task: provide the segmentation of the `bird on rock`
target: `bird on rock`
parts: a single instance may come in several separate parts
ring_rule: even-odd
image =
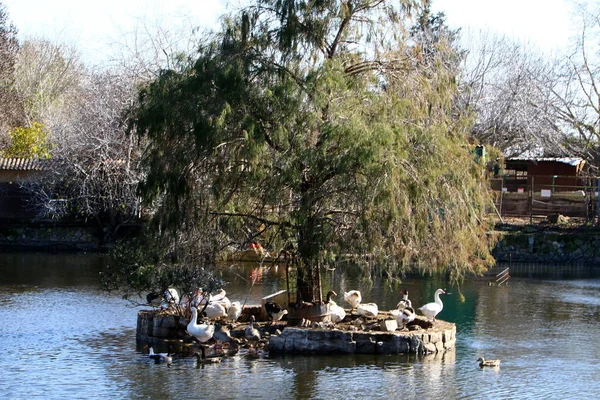
[[[443,309],[443,304],[440,298],[440,294],[447,294],[444,290],[440,288],[434,293],[434,297],[435,301],[424,305],[422,307],[418,308],[425,317],[430,321],[435,322],[436,317]]]

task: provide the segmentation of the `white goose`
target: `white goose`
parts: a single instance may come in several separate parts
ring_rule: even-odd
[[[227,312],[225,307],[220,303],[209,303],[205,309],[202,305],[200,309],[204,308],[204,314],[205,312],[207,318],[212,319],[216,319],[224,317],[227,317]]]
[[[351,290],[348,292],[344,292],[344,300],[351,305],[352,308],[355,309],[361,303],[362,299],[361,292],[357,290]]]
[[[245,330],[245,336],[248,341],[256,342],[260,340],[261,338],[260,332],[255,328],[254,327],[255,318],[253,314],[252,316],[251,314],[250,323],[248,326]]]
[[[376,303],[361,303],[356,306],[356,311],[360,316],[371,317],[376,317],[378,314],[378,307]]]
[[[242,307],[240,302],[236,301],[235,301],[231,303],[231,307],[227,309],[227,320],[234,322],[238,321],[237,320],[240,316],[242,312]]]
[[[329,306],[330,316],[331,322],[335,324],[336,323],[343,321],[346,316],[346,312],[343,308],[335,303],[335,301],[331,300],[331,296],[337,296],[337,292],[331,291],[327,295],[327,302]]]
[[[443,289],[437,289],[434,295],[435,302],[428,303],[419,308],[418,308],[425,317],[430,321],[435,322],[435,316],[441,312],[443,308],[443,304],[440,298],[440,294],[447,294]]]
[[[191,307],[191,311],[192,315],[191,319],[187,326],[187,332],[201,342],[206,342],[212,338],[215,330],[215,326],[204,323],[205,324],[198,324],[197,321],[198,311],[196,307]]]

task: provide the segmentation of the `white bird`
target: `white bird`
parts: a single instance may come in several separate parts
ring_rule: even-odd
[[[353,309],[358,307],[357,306],[361,303],[362,297],[360,291],[356,290],[351,290],[348,292],[344,292],[344,300],[350,304]]]
[[[149,355],[148,353],[149,358],[155,360],[156,363],[165,362],[169,365],[172,363],[172,354],[170,350],[170,348],[168,353],[154,353],[153,349],[150,345],[149,350]]]
[[[245,330],[245,336],[247,340],[256,342],[260,340],[261,338],[260,332],[255,328],[254,327],[255,318],[254,315],[251,315],[250,323],[249,325]]]
[[[408,292],[409,291],[405,290],[403,292],[403,297],[398,303],[396,308],[399,310],[403,310],[403,309],[408,307],[412,307],[412,303],[411,302],[408,298]]]
[[[235,301],[233,302],[232,302],[230,307],[227,310],[227,320],[234,322],[238,321],[237,320],[240,316],[242,312],[242,307],[240,302],[236,301]]]
[[[341,306],[337,305],[335,301],[331,300],[331,296],[337,296],[337,292],[331,291],[327,295],[327,302],[329,309],[331,322],[335,324],[336,323],[343,321],[346,316],[346,312]]]
[[[193,307],[191,309],[192,316],[190,321],[187,326],[187,332],[201,342],[206,342],[212,338],[215,330],[215,326],[204,323],[202,324],[198,324],[197,321],[198,312],[197,308]]]
[[[205,313],[207,318],[212,319],[216,319],[220,318],[225,317],[227,316],[227,312],[224,306],[220,303],[209,303],[205,308],[202,305],[200,309],[204,308],[204,313]]]
[[[283,317],[284,315],[288,314],[288,310],[283,308],[282,306],[277,303],[273,302],[266,302],[264,306],[265,308],[266,313],[268,317],[272,324],[275,321],[280,321]]]
[[[390,314],[394,316],[399,326],[403,327],[407,324],[415,320],[416,316],[415,310],[411,307],[407,307],[401,310],[396,309],[390,311]]]
[[[361,303],[356,306],[356,311],[360,316],[371,317],[376,317],[378,314],[378,307],[376,303]]]
[[[437,289],[434,295],[435,302],[428,303],[419,308],[418,308],[425,317],[430,321],[435,322],[435,316],[441,312],[443,308],[443,304],[440,298],[440,294],[447,294],[443,289]]]

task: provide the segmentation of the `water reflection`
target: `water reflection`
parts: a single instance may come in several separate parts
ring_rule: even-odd
[[[506,287],[489,287],[483,282],[467,282],[460,290],[466,301],[460,302],[457,288],[450,288],[455,295],[446,297],[440,318],[457,323],[457,349],[438,355],[361,355],[293,356],[255,359],[239,354],[218,364],[198,366],[195,357],[175,357],[171,367],[155,363],[136,347],[135,328],[138,310],[119,297],[100,291],[97,274],[107,260],[97,255],[20,255],[0,254],[0,358],[2,392],[8,398],[106,398],[110,396],[135,399],[162,398],[260,399],[275,397],[283,399],[402,398],[410,399],[551,398],[595,398],[600,391],[598,359],[600,348],[596,341],[600,311],[600,280],[555,281],[513,280]],[[400,298],[401,290],[407,289],[415,306],[431,301],[435,290],[448,284],[439,280],[409,280],[393,287],[381,279],[367,284],[355,270],[345,274],[341,268],[324,273],[324,290],[361,289],[365,301],[378,303],[381,309],[393,308]],[[285,287],[285,272],[269,265],[257,271],[256,265],[237,265],[221,270],[229,284],[226,289],[231,299],[258,303],[262,297]],[[480,356],[503,359],[500,369],[480,369],[476,360]]]

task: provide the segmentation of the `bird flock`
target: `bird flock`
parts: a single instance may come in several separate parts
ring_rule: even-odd
[[[164,309],[183,306],[189,309],[190,319],[186,327],[186,333],[193,338],[199,350],[195,354],[199,365],[218,363],[224,358],[237,354],[242,347],[242,353],[251,358],[264,357],[267,353],[267,332],[261,333],[254,315],[250,315],[242,337],[233,337],[231,331],[237,325],[243,311],[240,301],[230,301],[223,289],[213,294],[197,289],[182,301],[176,289],[170,287],[160,295],[153,293],[147,295],[147,304]],[[345,321],[349,315],[366,320],[374,320],[380,312],[375,302],[364,302],[360,290],[343,291],[343,300],[352,308],[348,310],[337,304],[332,298],[337,296],[336,291],[328,291],[326,301],[329,317],[328,323],[332,327]],[[434,294],[434,301],[425,304],[415,310],[406,290],[402,291],[402,297],[394,309],[388,312],[396,321],[399,329],[405,329],[417,318],[417,309],[432,324],[436,322],[436,317],[443,309],[443,303],[439,296],[448,293],[443,289],[437,289]],[[273,323],[281,320],[288,314],[288,310],[276,302],[268,301],[263,305],[268,321],[263,330],[268,327],[274,328]],[[167,353],[155,353],[152,347],[149,347],[148,358],[157,363],[165,363],[170,366],[173,360],[173,353],[171,347]],[[485,361],[482,357],[479,361],[481,366],[491,366],[490,361]]]

